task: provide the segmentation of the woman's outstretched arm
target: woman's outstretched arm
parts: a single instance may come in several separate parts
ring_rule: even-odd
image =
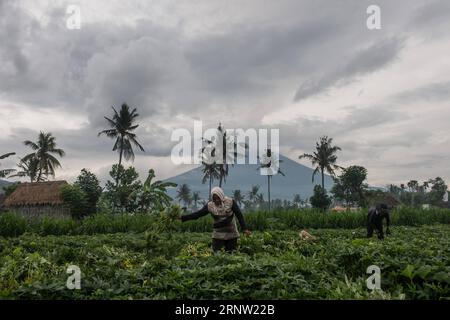
[[[185,215],[183,215],[180,217],[182,222],[186,221],[191,220],[197,219],[208,214],[209,212],[207,205],[206,205],[199,210],[193,213]]]
[[[232,209],[239,222],[240,226],[243,231],[248,230],[247,226],[244,219],[243,215],[239,207],[236,202],[236,201],[233,200],[233,202]]]

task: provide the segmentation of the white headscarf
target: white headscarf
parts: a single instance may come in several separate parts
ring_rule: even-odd
[[[223,203],[226,197],[224,191],[219,187],[213,187],[211,191],[211,197],[212,199],[213,195],[217,195],[221,200]]]
[[[215,201],[210,201],[208,204],[208,208],[210,212],[214,215],[224,216],[228,216],[232,214],[233,213],[232,211],[233,199],[226,196],[223,190],[219,187],[214,187],[211,191],[211,199],[213,195],[217,195],[221,200],[221,204],[218,206],[213,202]]]

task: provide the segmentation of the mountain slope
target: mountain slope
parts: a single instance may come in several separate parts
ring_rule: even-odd
[[[315,183],[312,183],[312,176],[313,170],[282,155],[279,156],[282,161],[280,167],[285,176],[279,175],[272,176],[271,185],[271,196],[272,200],[277,198],[291,200],[294,194],[300,194],[302,199],[309,198],[313,193],[314,184],[320,184],[320,174],[316,176]],[[227,195],[231,195],[232,190],[239,189],[243,194],[247,194],[253,185],[259,185],[265,200],[267,200],[267,176],[263,176],[259,174],[258,165],[250,165],[238,165],[230,166],[230,171],[225,184],[223,184],[223,188]],[[202,174],[202,168],[198,167],[189,171],[165,180],[177,183],[179,185],[185,183],[189,185],[192,191],[200,191],[202,200],[208,198],[209,183],[201,184]],[[326,174],[325,179],[325,185],[327,189],[331,189],[333,182],[332,178]],[[172,197],[176,195],[176,189],[171,189],[169,193]],[[218,185],[218,181],[214,181],[213,185]]]
[[[4,192],[3,187],[5,187],[11,184],[10,182],[3,180],[0,179],[0,194],[3,194]]]

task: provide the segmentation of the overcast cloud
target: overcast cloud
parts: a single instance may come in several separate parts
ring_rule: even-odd
[[[51,131],[67,154],[56,178],[72,180],[84,166],[105,178],[110,167],[119,157],[111,151],[113,143],[105,137],[97,138],[97,133],[106,126],[103,116],[111,114],[111,106],[119,107],[124,102],[139,109],[141,125],[137,133],[147,153],[137,152],[135,165],[143,175],[152,166],[160,178],[166,178],[190,168],[171,164],[171,130],[178,128],[192,129],[194,120],[202,120],[205,127],[216,127],[220,121],[228,128],[280,128],[282,153],[295,160],[302,152],[310,152],[321,135],[329,135],[343,149],[339,157],[341,165],[363,165],[369,169],[369,183],[376,185],[426,179],[439,176],[450,181],[450,129],[447,122],[450,117],[450,6],[448,1],[360,1],[287,0],[275,1],[257,0],[127,1],[92,1],[0,0],[0,128],[0,153],[15,151],[20,156],[27,152],[21,141],[35,138],[40,130]],[[80,30],[66,29],[66,6],[77,3],[81,8],[82,26]],[[366,9],[371,3],[381,6],[382,30],[368,30]],[[13,166],[18,157],[2,162],[2,166]]]

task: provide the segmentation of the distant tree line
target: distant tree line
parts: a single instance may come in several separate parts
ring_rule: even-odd
[[[404,184],[387,186],[387,190],[370,189],[366,181],[368,173],[366,168],[356,165],[345,168],[337,164],[337,154],[342,149],[333,144],[333,139],[323,135],[317,142],[313,153],[303,153],[298,159],[308,159],[313,166],[312,183],[314,183],[316,175],[320,174],[320,183],[315,185],[312,196],[303,200],[299,194],[294,194],[292,200],[271,199],[271,181],[273,174],[285,175],[281,169],[281,161],[272,157],[272,149],[269,145],[259,162],[258,170],[270,168],[277,161],[277,171],[267,175],[267,200],[257,184],[249,190],[233,190],[232,195],[236,202],[247,210],[264,210],[302,208],[311,207],[326,210],[333,206],[339,205],[347,207],[365,207],[388,200],[399,205],[418,207],[425,205],[436,206],[445,206],[444,199],[447,194],[447,186],[442,178],[438,177],[420,183],[415,179]],[[168,189],[178,187],[174,183],[155,180],[156,175],[154,169],[149,169],[146,179],[141,181],[138,173],[133,166],[127,167],[123,166],[124,161],[133,161],[135,157],[134,147],[145,153],[135,132],[139,126],[136,122],[139,115],[136,108],[132,109],[124,102],[119,110],[113,109],[112,117],[104,117],[109,127],[99,132],[98,136],[105,136],[114,140],[112,151],[118,152],[118,163],[113,165],[109,173],[110,178],[102,189],[98,178],[87,169],[82,169],[75,182],[63,188],[62,193],[65,202],[69,205],[74,216],[79,218],[98,212],[124,212],[133,213],[162,211],[171,206],[175,199],[182,206],[194,210],[207,203],[210,199],[202,199],[198,190],[192,190],[188,184],[179,185],[174,200],[168,194]],[[65,151],[57,146],[56,139],[51,133],[40,132],[36,141],[27,140],[22,143],[32,151],[19,159],[16,169],[0,169],[0,178],[10,177],[24,178],[32,182],[43,182],[55,177],[55,171],[61,167],[60,158],[65,157]],[[238,146],[235,137],[229,136],[223,125],[219,123],[216,139],[203,139],[203,146],[201,150],[202,164],[202,184],[209,183],[209,191],[217,180],[219,186],[225,185],[232,166],[226,157],[230,155],[237,157],[239,147],[249,148],[246,144]],[[331,175],[335,185],[328,191],[325,186],[325,174]],[[220,163],[208,161],[219,151],[224,157]],[[13,156],[14,152],[0,155],[0,160]],[[7,194],[14,192],[15,184],[6,189]],[[218,140],[222,142],[224,150],[219,150]]]

